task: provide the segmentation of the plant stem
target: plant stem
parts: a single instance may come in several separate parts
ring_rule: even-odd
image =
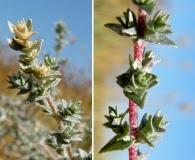
[[[138,117],[138,106],[133,101],[129,100],[129,123],[131,128],[130,135],[134,137],[137,137],[137,131],[138,125],[137,127]],[[137,30],[139,38],[144,36],[144,31],[146,23],[146,17],[147,13],[143,10],[139,8],[138,13],[138,25]],[[145,46],[145,42],[141,40],[137,39],[139,40],[134,41],[134,59],[138,59],[142,64],[142,57],[144,50]],[[138,148],[137,144],[133,144],[129,149],[129,160],[137,160],[137,156]]]
[[[56,107],[50,95],[46,98],[49,105],[54,115],[54,117],[56,120],[59,126],[59,128],[61,131],[64,127],[63,121],[60,120],[57,113]]]
[[[4,121],[5,122],[10,124],[18,128],[19,129],[28,136],[30,135],[30,131],[28,130],[24,127],[14,122],[8,118],[5,118]]]
[[[43,144],[45,143],[40,143],[41,148],[42,147],[52,160],[56,160],[56,156],[51,152],[47,146],[48,145]]]
[[[59,126],[59,129],[62,130],[63,130],[64,126],[64,125],[63,121],[60,120],[57,113],[56,107],[50,95],[50,93],[46,99],[52,111],[57,122]],[[72,160],[73,158],[72,159],[73,156],[71,147],[69,147],[71,146],[67,147],[67,151],[70,159]]]

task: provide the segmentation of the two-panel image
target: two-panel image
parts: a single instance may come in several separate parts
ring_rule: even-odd
[[[183,1],[169,0],[100,0],[66,1],[62,0],[45,2],[41,1],[14,1],[8,0],[1,3],[0,16],[0,140],[0,160],[158,160],[185,160],[193,160],[195,155],[193,151],[195,130],[195,111],[194,90],[195,67],[194,63],[195,57],[193,53],[195,49],[193,44],[195,35],[194,28],[195,26],[193,12],[195,4],[192,0]]]

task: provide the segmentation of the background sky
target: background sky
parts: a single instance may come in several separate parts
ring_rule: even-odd
[[[0,14],[0,39],[7,44],[6,38],[10,38],[13,36],[8,28],[7,21],[11,21],[14,25],[24,17],[27,22],[28,18],[33,20],[33,30],[39,32],[33,37],[36,39],[45,39],[42,47],[42,51],[46,51],[53,55],[55,54],[53,47],[56,44],[54,38],[55,35],[54,30],[54,24],[59,20],[63,20],[66,24],[70,32],[69,36],[73,36],[76,37],[76,43],[72,45],[67,45],[60,56],[64,57],[68,57],[70,63],[74,64],[79,69],[87,68],[91,68],[92,38],[92,0],[87,0],[81,1],[73,0],[69,1],[61,0],[56,1],[52,0],[48,1],[38,0],[31,1],[21,0],[19,1],[5,0],[1,1]]]
[[[178,44],[179,48],[176,49],[171,47],[149,44],[146,49],[152,49],[156,55],[156,59],[160,59],[162,61],[154,67],[152,73],[156,74],[160,79],[160,84],[150,90],[144,110],[139,109],[139,117],[142,117],[145,112],[153,114],[159,109],[162,109],[161,113],[166,115],[166,119],[170,124],[166,127],[167,133],[163,134],[163,140],[156,143],[156,149],[151,149],[143,145],[139,145],[142,151],[150,153],[147,160],[195,160],[195,154],[194,150],[195,140],[194,136],[195,134],[195,87],[194,83],[195,75],[195,19],[194,15],[195,5],[195,1],[191,0],[180,1],[176,0],[168,0],[166,4],[162,6],[164,13],[170,13],[171,16],[170,21],[174,34],[175,35],[168,37],[173,40]],[[114,106],[117,104],[120,108],[120,112],[125,111],[128,102],[125,97],[120,97],[120,101],[116,99],[109,100],[105,106]],[[126,150],[125,151],[111,152],[105,154],[106,159],[118,160],[119,159],[128,159],[128,154]],[[106,137],[105,141],[114,136],[110,131]],[[126,69],[122,68],[120,72],[124,72]],[[107,113],[107,107],[104,112]],[[122,92],[120,88],[118,92]]]

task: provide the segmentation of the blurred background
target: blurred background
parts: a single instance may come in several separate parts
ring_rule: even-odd
[[[14,25],[23,18],[27,21],[28,19],[32,19],[33,23],[33,31],[39,32],[33,38],[32,40],[45,39],[40,54],[40,59],[46,54],[53,56],[57,55],[59,59],[63,59],[67,62],[59,69],[62,73],[62,80],[58,86],[58,89],[53,93],[56,98],[64,98],[65,100],[74,102],[78,101],[82,101],[81,108],[84,112],[84,122],[86,122],[89,128],[91,126],[92,108],[92,0],[79,1],[73,0],[68,2],[63,0],[53,1],[24,1],[26,0],[16,1],[7,0],[2,2],[0,12],[0,68],[0,108],[6,108],[8,112],[12,112],[11,109],[15,106],[21,106],[17,108],[20,110],[24,109],[24,113],[33,121],[39,119],[41,123],[55,130],[55,121],[53,121],[44,114],[42,112],[35,104],[29,105],[23,103],[25,98],[21,96],[17,96],[17,90],[10,90],[6,88],[10,85],[6,82],[7,78],[7,75],[11,75],[12,73],[17,74],[18,68],[18,56],[20,53],[9,48],[6,38],[13,38],[13,34],[9,30],[7,22],[11,21]],[[10,148],[13,149],[13,157],[8,159],[17,159],[24,156],[14,152],[18,149],[16,147],[15,150],[10,146],[17,143],[13,135],[8,136],[5,138],[2,133],[0,136],[0,159],[6,159],[7,154],[11,155]],[[56,53],[55,46],[57,45],[55,29],[58,21],[62,21],[66,25],[67,33],[65,37],[66,42],[64,47],[59,54]],[[91,142],[88,136],[87,145],[82,146],[86,151],[88,148]],[[3,123],[0,128],[1,131],[2,126],[9,128],[10,123]],[[87,126],[81,124],[81,128],[86,128]],[[50,125],[48,126],[48,120]]]
[[[183,160],[194,160],[195,156],[194,148],[195,140],[193,137],[195,134],[195,101],[194,92],[195,88],[194,84],[195,72],[195,56],[194,52],[195,28],[194,10],[195,2],[191,0],[180,1],[174,0],[158,0],[158,5],[156,10],[162,8],[164,13],[168,13],[171,15],[169,24],[171,24],[174,35],[169,37],[171,39],[180,47],[178,49],[166,46],[152,44],[148,44],[146,50],[152,49],[157,58],[162,61],[154,67],[152,73],[156,74],[160,79],[160,83],[149,91],[146,104],[143,110],[139,109],[139,119],[147,112],[153,115],[157,110],[162,109],[161,113],[166,115],[166,118],[169,124],[166,128],[168,133],[163,134],[163,140],[156,143],[156,149],[151,149],[147,146],[140,144],[139,146],[142,152],[149,153],[147,160],[168,160],[172,159]],[[114,78],[124,72],[128,69],[128,55],[133,53],[133,45],[131,40],[122,37],[110,30],[104,27],[104,23],[117,23],[116,16],[121,16],[124,11],[128,8],[132,9],[137,14],[137,8],[128,0],[123,1],[119,0],[106,1],[102,0],[95,0],[94,3],[94,83],[94,117],[95,133],[94,131],[95,160],[106,160],[110,159],[115,160],[123,159],[124,160],[128,159],[128,154],[127,150],[124,151],[110,152],[99,155],[98,152],[114,135],[110,130],[101,125],[106,121],[104,115],[108,115],[108,106],[114,107],[118,105],[120,113],[126,110],[128,103],[128,99],[123,95],[122,90],[114,81]]]

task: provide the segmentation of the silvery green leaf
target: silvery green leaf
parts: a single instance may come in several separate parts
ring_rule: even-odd
[[[144,108],[144,106],[146,99],[147,93],[146,91],[142,98],[138,97],[138,96],[133,94],[126,91],[123,91],[124,95],[135,103],[141,108]]]
[[[80,120],[77,118],[71,116],[67,116],[61,117],[62,116],[58,117],[63,121],[65,121],[75,123],[80,123]]]
[[[31,91],[27,90],[22,90],[22,89],[16,94],[19,95],[25,94]]]
[[[120,140],[124,138],[129,135],[130,131],[130,126],[127,122],[123,124],[120,128],[120,132],[116,134],[118,135],[117,141],[118,140]]]
[[[111,126],[116,126],[120,125],[121,119],[122,118],[114,118],[111,124],[113,125]]]
[[[115,81],[121,88],[125,88],[128,84],[130,80],[129,75],[128,73],[124,73],[122,74],[117,77],[116,77]]]
[[[31,103],[36,101],[34,100],[39,96],[35,93],[31,92],[25,102],[27,103]]]
[[[141,131],[146,135],[146,136],[154,134],[154,128],[152,122],[152,115],[146,114],[147,120],[147,122],[142,129],[140,126]]]
[[[135,28],[132,28],[128,29],[124,28],[121,24],[107,23],[109,24],[105,24],[105,26],[113,30],[120,35],[128,38],[136,39],[137,37],[135,32],[136,32]]]
[[[133,12],[128,8],[126,12],[123,13],[123,16],[120,17],[116,17],[116,18],[121,24],[125,29],[126,27],[126,29],[135,27],[137,24],[137,20],[135,15],[134,12]]]
[[[122,28],[122,32],[121,30],[123,36],[126,37],[128,37],[132,39],[136,39],[137,37],[137,32],[135,27],[131,27],[133,28],[123,29]]]
[[[142,67],[142,65],[138,59],[135,59],[137,60],[133,60],[135,61],[133,62],[131,67],[132,67],[133,70],[140,70]]]
[[[142,118],[141,123],[138,130],[137,142],[145,143],[152,147],[154,142],[158,142],[157,141],[162,139],[160,135],[166,131],[164,128],[167,123],[164,118],[164,115],[160,116],[160,111],[157,111],[155,115],[153,116],[149,114],[146,113]]]
[[[177,48],[177,46],[174,42],[163,35],[158,33],[153,34],[149,34],[152,33],[150,28],[148,27],[146,27],[145,35],[144,36],[144,40],[145,40],[152,43],[161,44],[169,46],[172,46]]]
[[[55,149],[58,147],[57,140],[55,136],[53,136],[49,135],[46,139],[45,142],[46,144]]]
[[[54,56],[53,58],[50,56],[46,56],[44,59],[44,63],[45,65],[50,67],[51,69],[55,71],[59,68],[58,61]]]
[[[57,76],[62,74],[58,71],[52,70],[50,70],[50,72],[48,76]]]
[[[138,128],[137,139],[138,144],[139,143],[148,144],[151,148],[155,148],[154,144],[151,142],[149,140],[145,134],[140,130]]]
[[[120,17],[116,17],[116,19],[121,23],[119,24],[109,23],[105,24],[105,26],[113,30],[120,35],[128,38],[135,39],[137,38],[137,34],[136,25],[137,25],[136,18],[135,14],[129,9],[127,9],[127,12],[124,12],[124,15]]]
[[[82,160],[91,160],[90,157],[87,152],[79,148],[78,149],[79,155],[81,159]]]
[[[60,78],[49,78],[51,79],[47,79],[45,84],[43,85],[48,88],[52,88],[56,87],[61,80]]]
[[[50,107],[46,105],[40,107],[42,108],[43,112],[49,116],[53,116],[53,113]]]
[[[133,0],[134,4],[146,11],[150,14],[151,12],[152,14],[153,8],[154,8],[156,4],[156,0]]]
[[[112,151],[123,150],[128,149],[134,142],[134,140],[129,139],[131,138],[127,139],[124,139],[126,140],[122,139],[118,140],[118,137],[116,136],[112,138],[99,152],[99,153],[103,153]]]

